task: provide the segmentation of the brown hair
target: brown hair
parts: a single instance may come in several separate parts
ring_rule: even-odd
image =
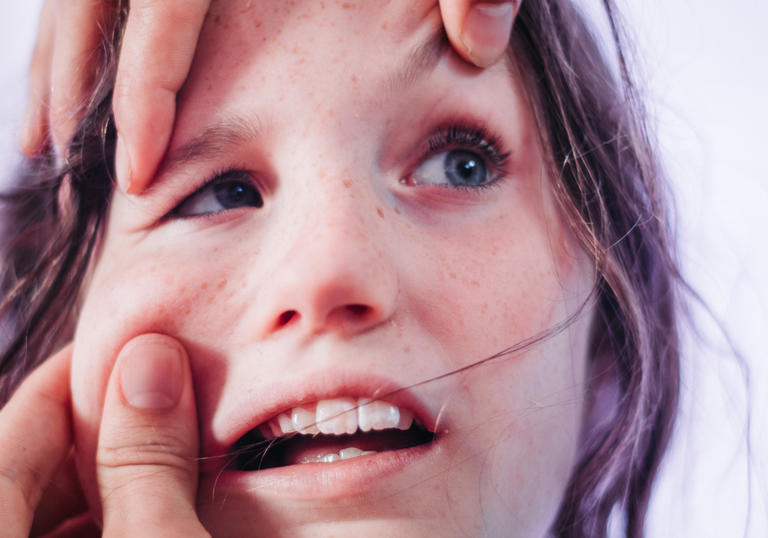
[[[569,225],[593,260],[598,273],[596,314],[591,341],[591,386],[614,386],[618,395],[599,422],[585,421],[580,453],[552,531],[557,536],[598,537],[607,534],[609,516],[620,517],[626,537],[641,537],[652,485],[671,433],[677,409],[679,377],[678,291],[683,285],[677,267],[666,208],[663,177],[648,133],[645,115],[628,70],[618,16],[611,0],[603,1],[619,66],[615,76],[584,19],[569,0],[524,0],[511,37],[510,53],[522,71],[552,168],[553,189]],[[18,187],[2,197],[5,218],[0,285],[3,289],[2,320],[9,333],[0,363],[0,396],[4,401],[22,378],[57,347],[71,337],[78,296],[105,221],[111,193],[115,134],[110,108],[115,56],[126,11],[123,5],[114,31],[105,37],[105,65],[62,169],[54,170],[50,156],[24,163],[18,177]]]

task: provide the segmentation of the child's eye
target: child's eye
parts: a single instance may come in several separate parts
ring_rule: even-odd
[[[487,184],[491,178],[483,156],[475,152],[463,149],[456,149],[436,154],[428,158],[412,172],[411,179],[414,184],[421,185],[446,185],[456,187],[477,187]]]
[[[429,148],[421,162],[402,182],[416,186],[421,185],[432,185],[463,189],[479,189],[490,186],[506,174],[505,167],[509,154],[502,151],[498,138],[488,135],[482,127],[470,127],[459,124],[440,129],[428,139]]]
[[[245,207],[259,208],[263,206],[262,196],[247,173],[242,171],[230,171],[219,175],[182,201],[169,215],[169,217],[183,218],[208,215]]]

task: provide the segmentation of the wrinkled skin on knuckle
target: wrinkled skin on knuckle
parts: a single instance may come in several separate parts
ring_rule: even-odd
[[[34,513],[35,505],[32,498],[39,498],[39,494],[32,492],[26,490],[17,478],[17,472],[4,466],[0,466],[0,505],[5,510],[13,509],[19,516],[21,518],[31,519]],[[17,510],[23,510],[24,514],[19,514]]]
[[[162,430],[158,429],[150,432],[143,432],[140,442],[129,442],[121,443],[121,439],[116,439],[114,443],[105,443],[99,449],[97,456],[97,466],[106,469],[126,469],[132,473],[135,469],[145,467],[165,467],[187,472],[194,463],[194,459],[186,442],[186,435],[175,429]]]

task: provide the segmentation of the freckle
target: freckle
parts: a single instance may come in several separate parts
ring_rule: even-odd
[[[383,30],[387,30],[388,26],[387,22],[383,22],[381,25],[381,29]]]
[[[403,349],[404,354],[405,353],[409,353],[411,352],[411,348],[410,345],[405,345]]]
[[[457,278],[455,273],[454,272],[450,272],[449,275],[451,279],[455,279]]]
[[[477,287],[479,286],[479,282],[476,280],[471,280],[471,282],[470,282],[473,286]]]
[[[344,187],[348,189],[352,187],[352,181],[348,180],[343,180],[342,183]]]
[[[227,284],[227,280],[225,279],[223,279],[218,283],[217,288],[218,290],[222,290],[225,286]]]
[[[201,286],[202,290],[207,290],[208,286],[208,284],[207,282],[203,282]]]
[[[214,22],[217,24],[219,24],[221,21],[221,17],[220,15],[216,15],[214,18]]]
[[[401,211],[396,207],[395,206],[394,210],[396,214],[401,214]]]
[[[353,9],[355,8],[354,4],[347,2],[346,2],[342,4],[342,8],[346,10]]]
[[[379,207],[376,208],[378,216],[383,219],[384,217],[384,215],[382,209]]]

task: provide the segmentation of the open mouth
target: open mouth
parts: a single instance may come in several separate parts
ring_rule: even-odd
[[[232,470],[251,471],[311,463],[331,463],[384,452],[410,448],[428,443],[435,439],[435,434],[429,430],[409,411],[384,401],[364,398],[334,398],[294,408],[281,413],[245,433],[233,445],[230,452],[234,457],[228,467]]]

